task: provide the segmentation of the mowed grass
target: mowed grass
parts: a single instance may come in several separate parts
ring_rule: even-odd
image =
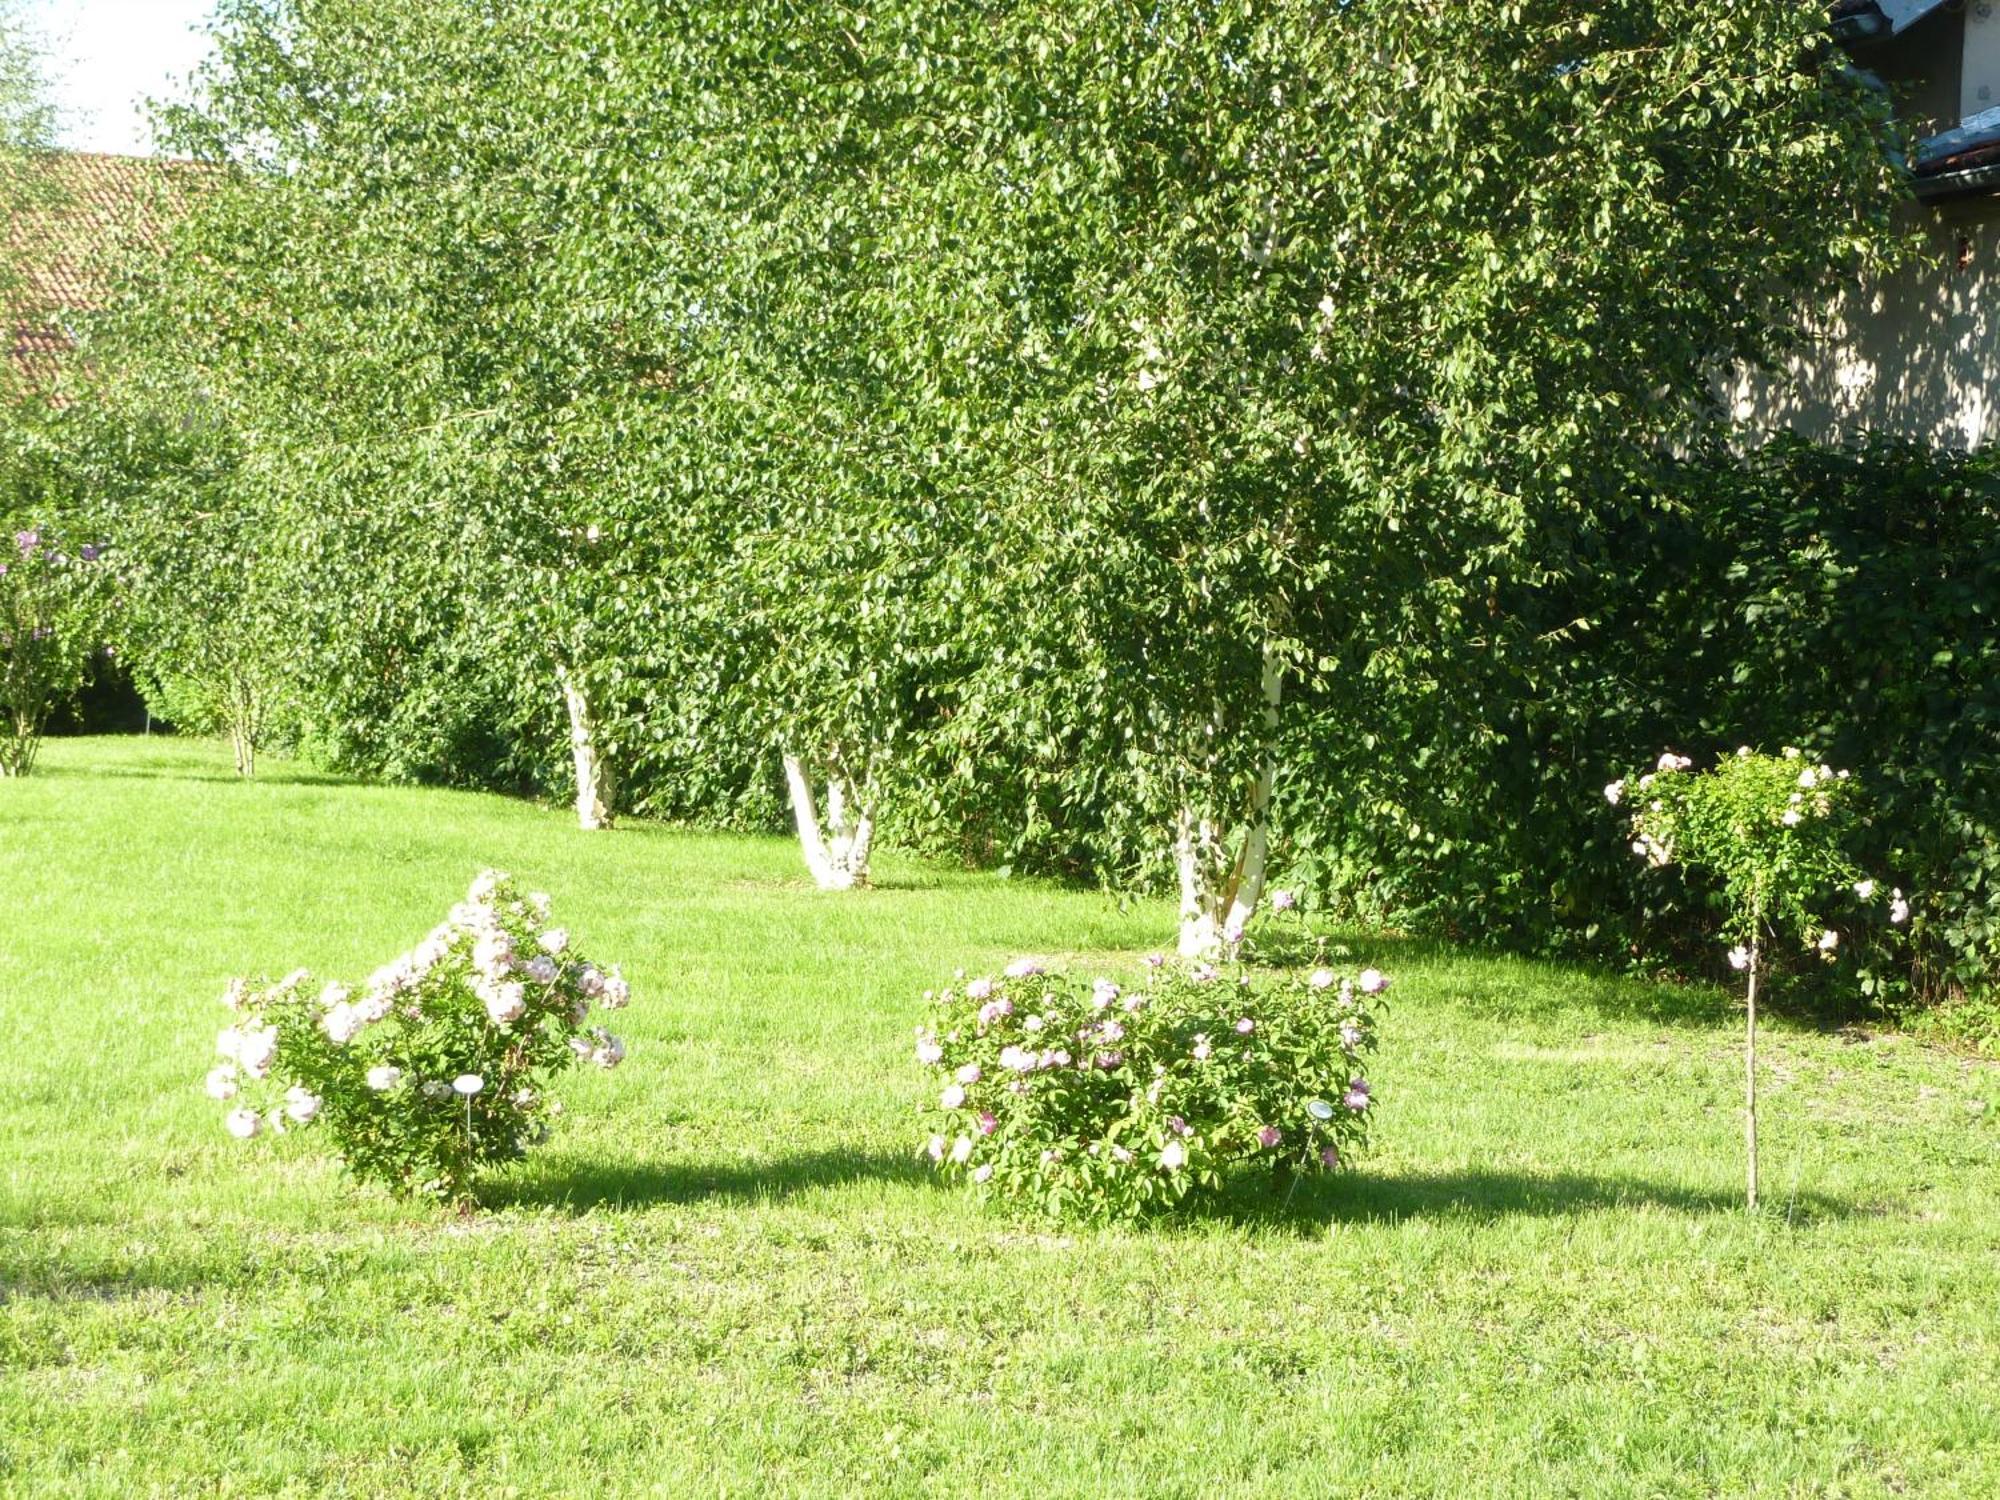
[[[789,844],[638,826],[587,836],[554,811],[482,796],[344,784],[278,765],[247,786],[204,744],[101,740],[50,744],[42,775],[0,787],[0,1484],[6,1495],[1643,1496],[2000,1494],[2000,1074],[1906,1041],[1773,1025],[1765,1042],[1766,1213],[1742,1212],[1737,1019],[1727,997],[1351,934],[1352,958],[1392,970],[1375,1146],[1356,1172],[1273,1204],[1253,1194],[1175,1226],[1100,1231],[1014,1222],[932,1182],[916,1160],[926,1086],[909,1053],[927,984],[1023,952],[1125,964],[1167,935],[1166,909],[885,858],[878,891],[829,897],[805,887]],[[405,1205],[343,1179],[317,1135],[235,1144],[201,1089],[228,976],[292,968],[357,978],[416,938],[488,863],[547,890],[589,954],[623,961],[634,987],[625,1067],[565,1080],[569,1113],[547,1150],[493,1183],[489,1209],[466,1219]]]

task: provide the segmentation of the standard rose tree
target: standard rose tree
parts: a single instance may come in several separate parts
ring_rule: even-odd
[[[1855,919],[1864,920],[1882,888],[1855,865],[1843,845],[1853,814],[1854,782],[1848,771],[1808,762],[1796,747],[1771,757],[1744,746],[1706,773],[1694,773],[1692,759],[1667,750],[1649,772],[1607,783],[1603,794],[1613,806],[1630,806],[1632,851],[1657,869],[1678,863],[1720,880],[1728,911],[1721,932],[1732,968],[1746,975],[1747,1008],[1745,1067],[1747,1202],[1754,1209],[1758,1199],[1756,1056],[1757,999],[1765,939],[1788,936],[1825,963],[1836,959],[1842,937],[1827,921],[1828,902],[1852,893]],[[1906,923],[1911,910],[1901,889],[1892,889],[1882,906],[1891,926]]]
[[[402,1194],[465,1201],[478,1168],[515,1160],[547,1136],[547,1120],[562,1108],[547,1092],[548,1079],[580,1060],[611,1069],[626,1055],[623,1042],[604,1028],[586,1026],[592,1006],[616,1011],[629,1001],[629,987],[616,968],[602,969],[577,953],[565,928],[548,926],[548,896],[519,894],[505,877],[489,870],[418,946],[377,970],[359,992],[335,981],[314,992],[303,969],[261,990],[239,979],[230,986],[224,1002],[240,1016],[218,1036],[222,1062],[207,1075],[207,1093],[232,1105],[224,1126],[242,1139],[325,1122],[350,1170]]]

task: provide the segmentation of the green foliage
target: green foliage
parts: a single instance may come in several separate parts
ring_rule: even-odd
[[[236,1102],[224,1123],[239,1139],[324,1124],[350,1172],[402,1194],[465,1202],[480,1171],[516,1160],[548,1136],[547,1119],[562,1108],[547,1092],[549,1080],[581,1058],[610,1069],[624,1058],[624,1043],[601,1028],[584,1029],[591,1004],[622,1009],[630,993],[618,971],[602,972],[571,948],[567,930],[547,926],[547,896],[521,896],[504,877],[488,871],[475,881],[466,901],[411,951],[374,972],[359,1000],[337,982],[314,994],[304,969],[261,989],[236,980],[224,1000],[244,1018],[221,1031],[216,1048],[225,1060],[207,1075],[210,1096]],[[283,1102],[257,1108],[242,1092],[258,1085],[271,1096],[284,1085]]]
[[[1203,964],[1187,970],[1166,967],[1156,954],[1145,977],[1128,988],[1102,977],[1087,983],[1017,960],[1000,978],[974,977],[936,994],[931,1018],[918,1031],[917,1059],[938,1070],[944,1119],[927,1152],[940,1169],[1031,1209],[1059,1217],[1122,1218],[1158,1211],[1222,1190],[1226,1169],[1244,1162],[1287,1173],[1331,1170],[1349,1159],[1365,1137],[1373,1100],[1361,1068],[1376,1042],[1376,1025],[1359,996],[1379,994],[1388,981],[1372,968],[1350,982],[1325,969],[1259,980]]]
[[[1592,803],[1604,779],[1673,741],[1704,762],[1749,744],[1797,743],[1812,761],[1868,766],[1853,854],[1909,884],[1922,917],[1897,951],[1857,952],[1870,996],[1892,1005],[1927,1002],[1988,981],[1998,957],[2000,841],[1991,811],[2000,801],[2000,638],[1991,601],[2000,585],[2000,497],[1991,460],[1882,441],[1843,452],[1783,440],[1751,454],[1674,465],[1648,504],[1583,532],[1569,576],[1496,592],[1493,618],[1513,629],[1515,645],[1460,659],[1450,674],[1377,678],[1351,710],[1366,732],[1318,736],[1307,751],[1325,779],[1280,788],[1296,875],[1347,911],[1518,944],[1717,970],[1709,889],[1647,879]]]

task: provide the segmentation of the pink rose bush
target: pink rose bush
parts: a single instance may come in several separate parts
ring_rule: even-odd
[[[980,977],[930,996],[933,1015],[916,1036],[916,1058],[930,1076],[927,1106],[936,1121],[925,1151],[941,1173],[969,1181],[1002,1198],[1056,1216],[1129,1219],[1219,1189],[1228,1170],[1240,1165],[1322,1172],[1346,1163],[1365,1140],[1375,1101],[1363,1064],[1376,1045],[1376,1023],[1367,1002],[1390,984],[1378,970],[1346,980],[1334,976],[1224,977],[1211,966],[1154,966],[1130,989],[1109,978],[1077,979],[1018,963],[999,977]]]
[[[580,1062],[611,1069],[626,1055],[623,1041],[601,1026],[588,1026],[592,1010],[617,1011],[629,1002],[629,987],[616,968],[603,969],[579,954],[567,930],[548,927],[548,897],[520,895],[505,876],[488,870],[442,923],[411,950],[381,967],[358,989],[337,982],[315,989],[303,969],[262,987],[237,979],[223,997],[234,1018],[217,1037],[221,1061],[205,1076],[205,1092],[228,1106],[223,1127],[238,1140],[314,1127],[328,1130],[349,1170],[403,1195],[464,1201],[478,1170],[517,1159],[548,1134],[548,1120],[562,1108],[547,1092],[551,1077]]]

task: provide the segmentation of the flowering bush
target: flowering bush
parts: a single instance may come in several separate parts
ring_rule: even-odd
[[[941,1170],[1053,1214],[1125,1218],[1219,1188],[1225,1168],[1240,1162],[1319,1171],[1335,1169],[1362,1143],[1374,1103],[1362,1060],[1375,1046],[1376,1026],[1364,1003],[1387,988],[1387,978],[1372,968],[1347,981],[1326,969],[1259,983],[1200,963],[1182,970],[1154,957],[1143,985],[1128,989],[1105,977],[1082,982],[1021,960],[997,977],[977,977],[932,996],[936,1019],[917,1030],[917,1059],[934,1070],[941,1121],[927,1152]]]
[[[0,715],[0,776],[21,776],[31,772],[49,711],[81,688],[90,654],[97,646],[106,583],[102,545],[89,542],[71,551],[45,528],[29,527],[0,542]]]
[[[1613,806],[1630,805],[1632,851],[1656,868],[1681,863],[1719,877],[1728,906],[1722,932],[1732,968],[1747,975],[1746,1094],[1747,1198],[1755,1208],[1758,1190],[1755,1063],[1756,1003],[1766,935],[1789,934],[1805,951],[1830,964],[1837,956],[1842,934],[1824,918],[1828,897],[1837,890],[1864,904],[1876,902],[1882,886],[1859,869],[1845,850],[1855,787],[1848,771],[1809,763],[1795,747],[1774,756],[1755,753],[1747,745],[1706,773],[1693,774],[1690,758],[1665,751],[1651,771],[1609,783],[1603,793]],[[1892,926],[1907,922],[1910,907],[1901,889],[1891,889],[1881,903]]]
[[[583,959],[562,928],[548,926],[549,898],[538,893],[524,897],[498,872],[487,871],[473,883],[467,899],[414,948],[376,971],[358,994],[337,981],[315,991],[303,969],[260,989],[238,979],[223,998],[239,1016],[217,1039],[222,1062],[207,1075],[207,1093],[230,1106],[224,1126],[239,1139],[324,1124],[351,1171],[399,1192],[463,1201],[478,1168],[515,1159],[547,1136],[547,1119],[562,1107],[546,1093],[549,1078],[579,1060],[610,1069],[624,1059],[624,1043],[602,1028],[586,1027],[591,1005],[616,1011],[630,1000],[626,980]]]

